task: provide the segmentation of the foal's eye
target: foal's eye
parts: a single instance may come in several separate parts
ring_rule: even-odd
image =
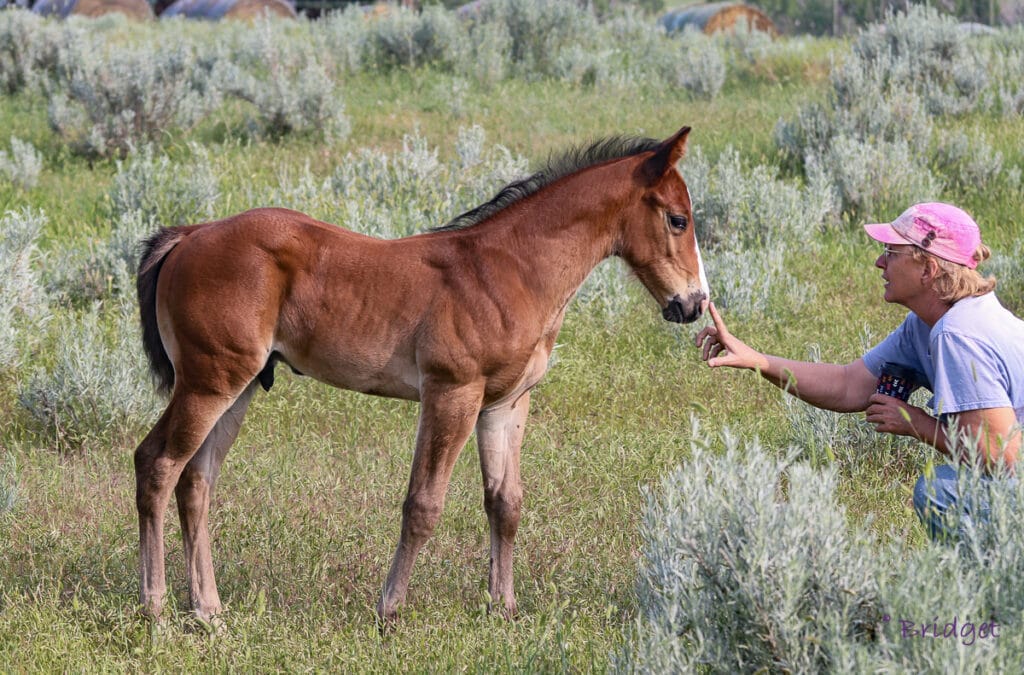
[[[684,215],[674,215],[670,214],[668,217],[670,226],[675,229],[681,231],[685,231],[688,225],[688,218]]]

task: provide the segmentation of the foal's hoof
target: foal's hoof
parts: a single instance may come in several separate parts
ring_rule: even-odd
[[[167,632],[167,621],[158,616],[154,616],[149,613],[144,611],[140,611],[139,615],[142,620],[143,634],[148,641],[150,645],[155,645],[161,642]]]
[[[155,643],[160,640],[167,627],[167,622],[158,608],[155,612],[151,606],[142,605],[138,605],[136,614],[142,623],[151,643]]]
[[[186,628],[191,632],[202,634],[212,637],[219,635],[223,635],[227,633],[227,624],[223,614],[219,613],[205,616],[193,612],[186,620]]]
[[[487,609],[489,614],[499,616],[504,620],[512,621],[518,618],[518,610],[516,601],[513,598],[511,601],[507,600],[502,596],[495,598],[489,593],[485,593],[487,604]]]
[[[399,603],[393,603],[390,607],[386,605],[383,597],[381,597],[377,604],[375,609],[376,621],[379,633],[383,638],[392,632],[398,619],[398,615]]]
[[[379,613],[375,615],[377,628],[379,633],[382,638],[388,637],[395,629],[398,617],[397,612],[393,612],[388,616],[381,616]]]
[[[136,607],[139,616],[151,623],[158,623],[162,621],[162,613],[163,607],[162,602],[154,600],[142,600]]]

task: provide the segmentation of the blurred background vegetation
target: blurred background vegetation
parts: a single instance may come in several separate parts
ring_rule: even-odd
[[[839,36],[852,34],[866,25],[884,20],[887,14],[896,11],[906,12],[914,4],[908,0],[760,0],[746,3],[766,13],[783,33],[790,35],[806,34]],[[928,5],[961,22],[988,26],[1011,26],[1024,22],[1024,0],[942,0]],[[390,5],[414,9],[437,7],[465,12],[474,11],[488,0],[393,0],[389,2],[361,0],[279,0],[289,4],[300,13],[315,16],[352,7],[361,7],[364,11],[377,12]],[[653,16],[661,15],[666,12],[699,5],[691,0],[578,0],[579,6],[591,9],[597,16],[606,17],[630,7]],[[0,0],[0,8],[10,4],[23,7],[46,6],[45,11],[63,11],[69,6],[78,2],[97,4],[97,0]],[[178,0],[177,5],[189,5],[194,9],[204,5],[209,10],[223,12],[226,4],[243,2],[254,4],[249,0]],[[172,0],[143,0],[150,4],[157,16],[176,3]],[[713,4],[742,4],[719,1]]]

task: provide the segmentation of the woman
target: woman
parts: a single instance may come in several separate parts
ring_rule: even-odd
[[[976,448],[988,471],[1000,466],[1013,471],[1021,445],[1021,425],[1024,421],[1024,322],[1002,307],[994,293],[995,278],[981,276],[975,268],[990,256],[974,220],[961,209],[941,202],[913,205],[891,223],[864,225],[869,236],[885,245],[874,265],[882,270],[885,302],[901,304],[911,312],[896,330],[860,358],[845,365],[795,361],[758,352],[730,334],[713,304],[709,308],[714,323],[695,336],[704,360],[713,368],[723,366],[756,370],[767,380],[814,406],[838,412],[864,412],[877,431],[918,438],[958,462],[968,448]],[[934,538],[955,534],[943,517],[959,497],[956,468],[941,465],[932,477],[921,476],[914,490],[914,507]],[[876,391],[883,365],[890,362],[918,372],[921,385],[931,390],[930,412]]]

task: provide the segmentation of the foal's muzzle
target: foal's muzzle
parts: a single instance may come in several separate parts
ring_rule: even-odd
[[[678,294],[673,297],[662,311],[663,318],[668,321],[679,323],[689,323],[694,321],[701,316],[703,309],[703,302],[706,297],[703,292],[696,292],[687,297],[685,300]]]

